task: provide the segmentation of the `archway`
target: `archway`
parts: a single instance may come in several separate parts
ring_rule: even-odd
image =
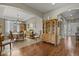
[[[75,53],[73,52],[77,50],[77,46],[79,41],[79,37],[78,39],[79,35],[78,37],[79,32],[78,28],[79,30],[79,9],[74,9],[72,10],[66,11],[62,13],[58,16],[61,20],[62,19],[63,24],[62,22],[62,24],[63,26],[61,30],[62,30],[61,35],[62,33],[62,37],[64,37],[65,48],[69,50],[71,52],[68,52],[72,55]]]

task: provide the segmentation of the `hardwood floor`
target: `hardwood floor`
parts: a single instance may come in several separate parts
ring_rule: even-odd
[[[53,44],[45,43],[46,42],[41,42],[28,46],[21,48],[22,49],[12,51],[12,55],[15,56],[19,55],[24,56],[68,56],[75,55],[73,56],[78,55],[79,55],[79,42],[76,48],[74,49],[69,50],[65,48],[65,46],[62,40],[61,44],[57,45],[59,46],[54,46]]]
[[[77,41],[77,42],[73,40],[76,38],[73,39],[69,37],[68,39],[63,39],[60,44],[56,46],[52,44],[44,42],[39,42],[31,45],[27,45],[21,48],[16,47],[16,49],[12,50],[12,55],[10,56],[79,56],[79,41]],[[26,44],[25,42],[24,44]],[[21,43],[22,43],[22,42],[21,41]],[[75,44],[75,42],[76,42],[76,43]],[[8,53],[7,52],[7,54],[8,54]]]

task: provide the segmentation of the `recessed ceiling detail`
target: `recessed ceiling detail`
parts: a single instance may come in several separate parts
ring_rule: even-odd
[[[79,19],[79,9],[75,9],[73,10],[64,12],[59,15],[63,15],[67,20],[74,19]]]
[[[24,5],[26,5],[36,10],[37,10],[42,13],[46,13],[50,11],[56,10],[61,8],[69,6],[74,6],[72,7],[76,6],[74,7],[79,6],[79,4],[77,3],[27,3]]]

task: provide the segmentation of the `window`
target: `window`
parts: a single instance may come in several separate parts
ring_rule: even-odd
[[[9,33],[9,31],[15,32],[19,32],[19,23],[18,25],[17,21],[5,21],[5,33]]]

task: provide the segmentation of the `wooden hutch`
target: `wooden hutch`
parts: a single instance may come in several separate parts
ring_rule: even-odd
[[[43,33],[42,38],[44,42],[48,42],[56,45],[59,44],[60,40],[60,30],[59,23],[58,19],[53,19],[49,20],[43,20]]]

